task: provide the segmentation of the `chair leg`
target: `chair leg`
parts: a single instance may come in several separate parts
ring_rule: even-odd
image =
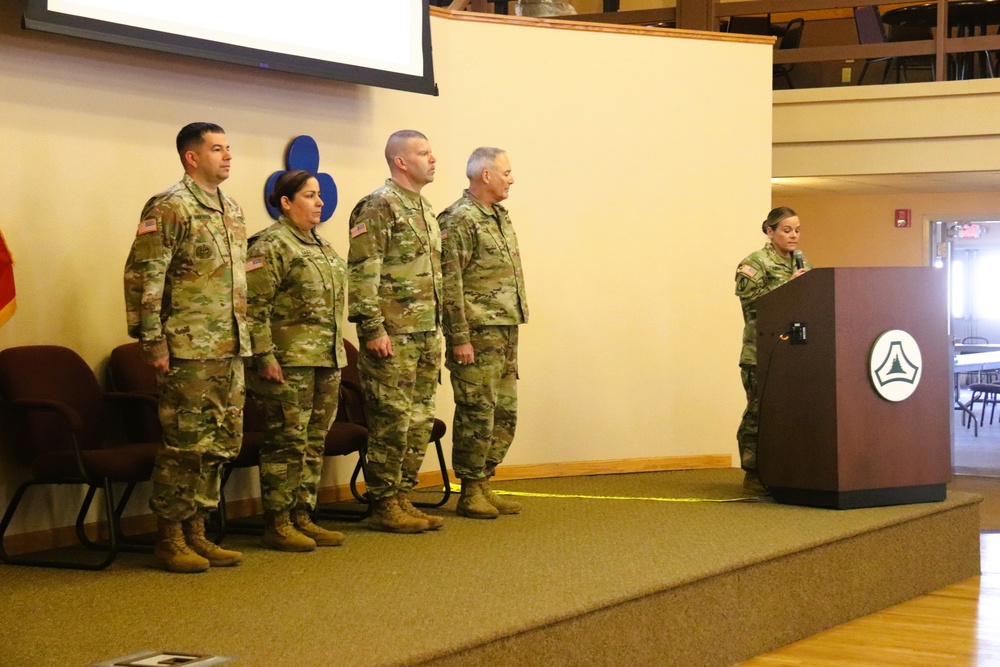
[[[413,502],[414,506],[429,508],[437,508],[443,506],[449,499],[451,495],[451,487],[442,445],[440,439],[434,441],[438,460],[442,476],[443,490],[443,496],[438,502],[432,503]]]
[[[858,81],[858,86],[863,84],[864,77],[870,64],[867,60],[863,65]]]
[[[4,547],[4,538],[19,505],[27,489],[32,486],[52,484],[50,482],[29,480],[18,487],[8,506],[0,523],[0,560],[10,564],[29,566],[96,571],[105,569],[117,556],[118,546],[114,525],[114,507],[110,483],[106,479],[103,484],[105,513],[111,535],[110,546],[102,560],[93,563],[56,560],[49,560],[42,558],[32,558],[10,555]],[[79,536],[80,526],[86,515],[86,509],[82,509],[77,520],[77,533]],[[90,486],[84,506],[88,509],[94,495],[91,491],[96,487]]]

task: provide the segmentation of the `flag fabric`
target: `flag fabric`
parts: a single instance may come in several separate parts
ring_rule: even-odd
[[[13,272],[13,258],[0,231],[0,325],[6,323],[14,313],[16,306],[15,290]]]

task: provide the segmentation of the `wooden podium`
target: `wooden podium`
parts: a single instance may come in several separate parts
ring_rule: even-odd
[[[946,282],[943,270],[916,268],[817,268],[762,297],[758,300],[758,394],[760,401],[758,464],[761,480],[777,502],[844,509],[944,500],[950,475],[951,396]],[[876,340],[889,330],[904,330],[918,344],[921,360],[918,379],[909,398],[889,400],[880,395],[877,385],[884,388],[884,376],[873,377],[869,360]],[[881,368],[901,368],[887,357]],[[917,367],[904,359],[906,370],[915,375]]]

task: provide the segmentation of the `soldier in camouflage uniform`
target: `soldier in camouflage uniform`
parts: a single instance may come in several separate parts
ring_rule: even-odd
[[[358,202],[350,217],[349,282],[349,321],[356,323],[361,349],[359,364],[369,433],[365,469],[366,488],[374,505],[368,523],[370,529],[407,534],[441,527],[442,518],[421,512],[407,498],[414,485],[432,430],[442,345],[438,330],[442,289],[440,260],[441,238],[437,221],[428,201],[418,193],[433,180],[435,159],[424,134],[406,129],[391,135],[384,150],[391,176],[383,186]]]
[[[229,176],[231,155],[224,131],[215,124],[195,123],[182,128],[175,143],[186,173],[181,182],[149,200],[143,210],[125,270],[124,282],[129,335],[139,340],[144,357],[157,372],[160,389],[159,412],[164,441],[155,465],[150,506],[158,518],[159,537],[153,556],[171,572],[201,572],[212,566],[238,565],[242,559],[241,553],[222,549],[205,538],[205,515],[218,505],[223,465],[238,453],[242,436],[242,413],[245,397],[243,357],[251,353],[246,318],[246,236],[243,213],[237,203],[218,189]]]
[[[768,237],[768,243],[761,249],[752,253],[741,261],[736,272],[736,294],[740,300],[744,319],[743,344],[740,359],[741,378],[746,393],[747,403],[737,434],[742,467],[745,472],[743,487],[746,491],[758,494],[767,494],[758,476],[757,455],[759,410],[756,375],[757,366],[756,347],[756,307],[757,299],[810,269],[811,265],[803,258],[804,268],[796,270],[792,253],[796,250],[800,234],[800,221],[792,208],[780,207],[772,210],[762,224],[762,230]]]
[[[463,483],[456,513],[471,518],[490,519],[502,514],[517,514],[523,509],[519,503],[502,498],[490,489],[489,481],[511,446],[517,421],[517,357],[518,325],[527,322],[528,310],[517,239],[506,209],[498,203],[506,199],[513,181],[508,155],[500,149],[483,147],[474,150],[467,163],[468,188],[462,197],[439,215],[443,242],[442,265],[444,280],[444,331],[447,343],[446,365],[450,371],[456,406],[453,430],[453,470]]]
[[[316,234],[315,227],[320,224],[323,204],[317,179],[304,170],[284,172],[276,181],[268,202],[282,212],[278,221],[253,239],[247,264],[248,311],[255,368],[249,372],[247,383],[265,418],[265,441],[260,454],[260,478],[265,517],[264,545],[283,551],[311,551],[317,546],[338,546],[344,541],[343,534],[316,526],[309,515],[315,509],[327,434],[337,413],[340,370],[347,362],[340,324],[344,306],[346,264],[327,241]]]

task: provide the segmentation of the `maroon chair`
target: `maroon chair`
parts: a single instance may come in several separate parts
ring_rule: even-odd
[[[220,542],[231,527],[234,532],[260,533],[263,525],[228,522],[225,510],[225,486],[234,469],[259,466],[260,449],[264,439],[264,429],[263,420],[252,400],[248,397],[245,406],[243,418],[243,435],[240,452],[224,469],[220,493],[219,529],[215,539]],[[140,346],[136,341],[117,346],[111,353],[107,370],[109,386],[121,391],[151,396],[155,404],[159,394],[155,372],[142,356]],[[151,419],[148,415],[123,415],[126,432],[145,439],[162,442],[162,433],[158,417],[154,412]]]
[[[2,422],[10,429],[5,440],[10,445],[14,460],[28,471],[30,477],[17,488],[0,522],[0,560],[14,564],[93,570],[106,568],[121,550],[151,550],[151,545],[143,545],[128,538],[121,531],[120,518],[137,483],[150,479],[159,444],[155,441],[113,442],[110,403],[117,403],[121,413],[155,414],[156,400],[146,395],[102,391],[92,370],[76,352],[65,347],[40,345],[10,348],[0,351],[0,393],[7,413]],[[82,546],[106,552],[102,560],[72,561],[10,555],[3,547],[3,539],[28,488],[42,485],[83,485],[87,491],[77,514],[75,525],[77,536]],[[86,532],[84,522],[98,490],[103,491],[103,512],[108,528],[108,541],[91,540]],[[126,483],[121,500],[115,505],[112,483]]]

